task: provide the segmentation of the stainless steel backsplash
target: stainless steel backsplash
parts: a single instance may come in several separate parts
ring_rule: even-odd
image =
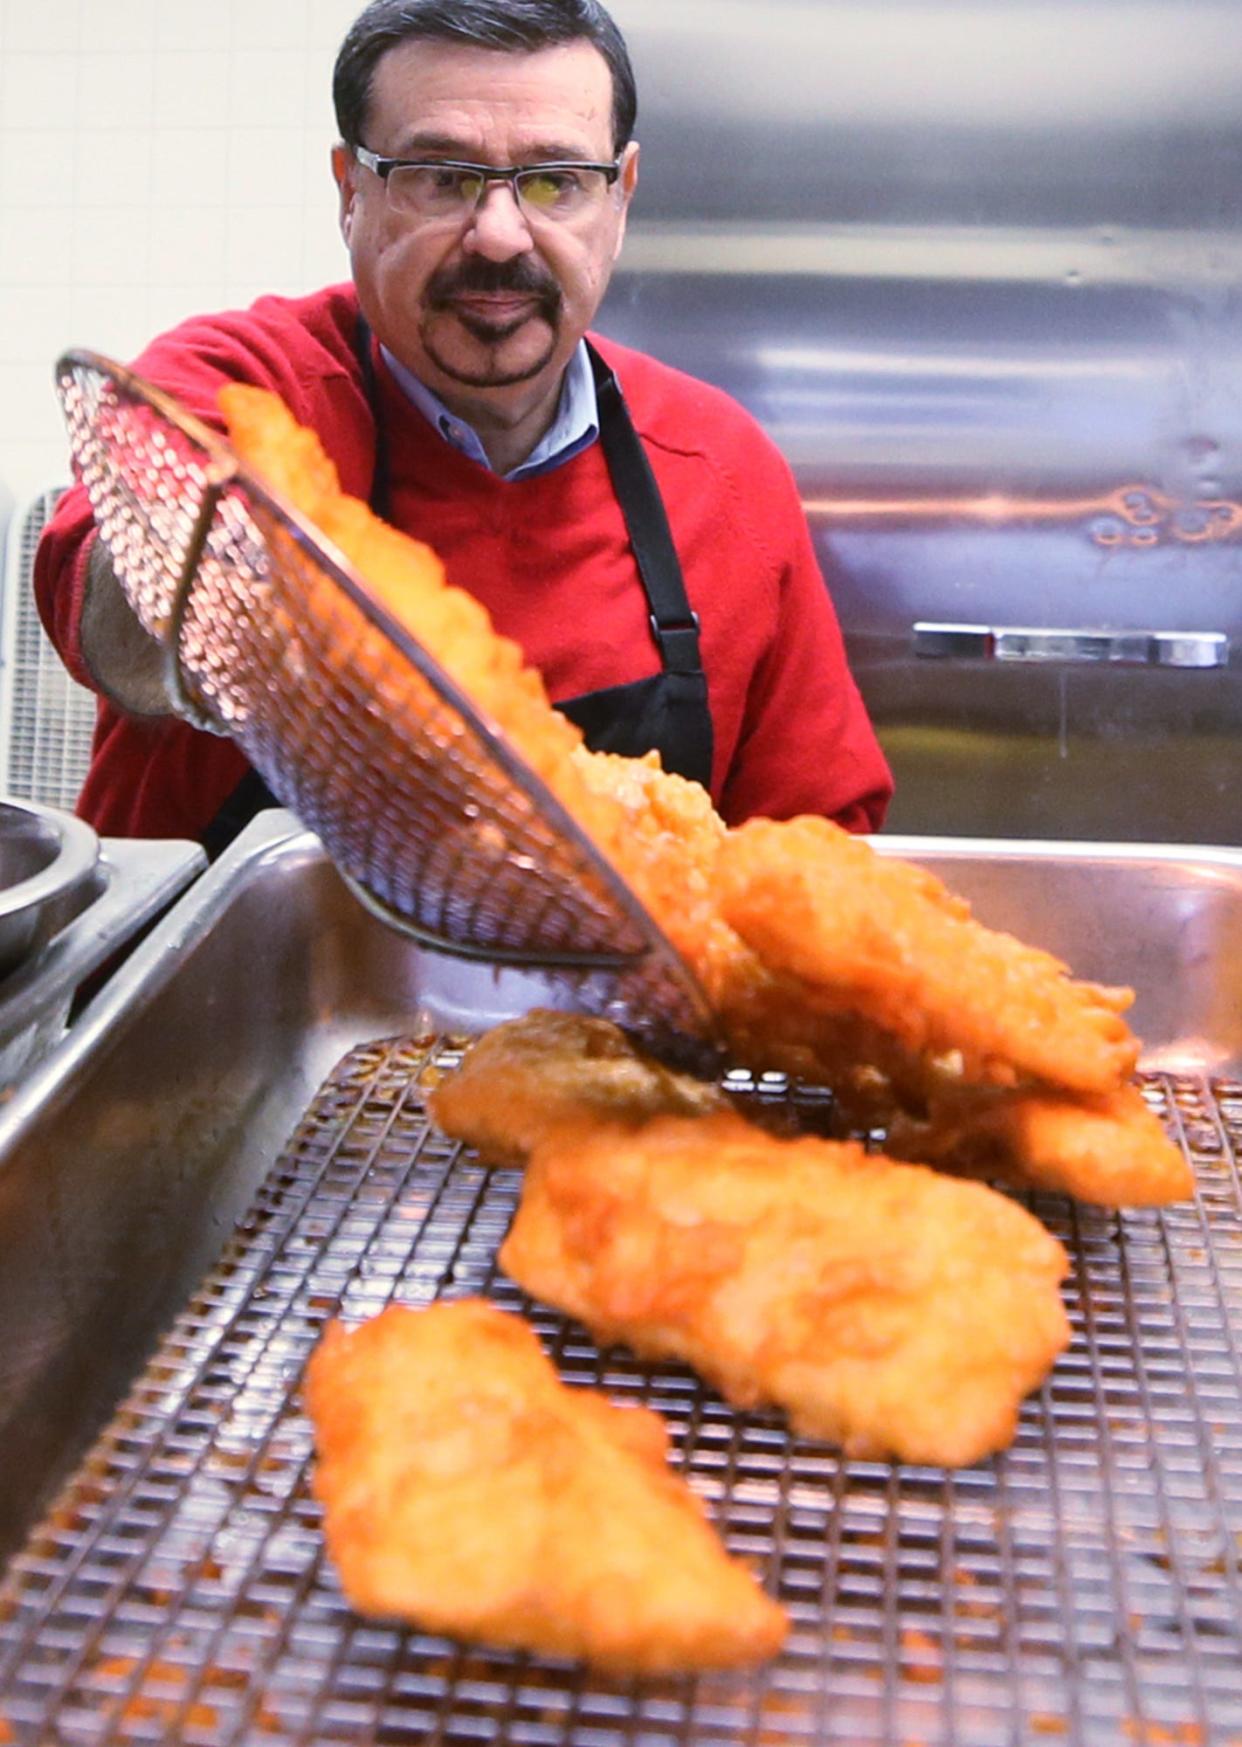
[[[1242,663],[1242,6],[1235,0],[907,0],[897,5],[848,0],[616,0],[640,78],[641,183],[625,253],[601,321],[606,331],[729,389],[762,420],[793,463],[858,677],[898,777],[893,828],[941,833],[1242,843],[1239,667]],[[1082,632],[1076,640],[986,636],[1013,630]],[[974,639],[943,639],[917,626],[972,625]],[[1194,633],[1176,646],[1154,633]]]

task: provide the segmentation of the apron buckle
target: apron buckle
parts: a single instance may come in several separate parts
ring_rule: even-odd
[[[685,673],[701,671],[699,640],[700,620],[697,612],[692,612],[689,621],[661,623],[654,613],[649,614],[649,623],[652,634],[661,652],[663,666],[667,671]]]

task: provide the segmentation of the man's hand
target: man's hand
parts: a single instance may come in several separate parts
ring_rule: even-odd
[[[163,680],[163,655],[157,642],[145,631],[121,589],[102,541],[96,536],[87,555],[86,586],[80,624],[80,641],[83,658],[99,690],[118,708],[131,715],[153,717],[169,716],[174,711]]]

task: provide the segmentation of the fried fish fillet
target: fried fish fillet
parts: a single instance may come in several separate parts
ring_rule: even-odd
[[[1010,1443],[1022,1397],[1040,1383],[1069,1338],[1058,1286],[1068,1267],[1063,1247],[1025,1210],[984,1186],[871,1156],[852,1143],[776,1139],[729,1112],[696,1119],[659,1117],[640,1128],[592,1123],[557,1127],[536,1145],[528,1161],[519,1212],[500,1253],[501,1265],[526,1291],[580,1319],[603,1342],[624,1341],[644,1356],[686,1360],[739,1408],[771,1403],[784,1409],[796,1431],[837,1442],[850,1454],[955,1466],[970,1463]]]
[[[1133,1084],[1093,1098],[1036,1089],[963,1088],[950,1078],[924,1103],[909,1109],[896,1101],[891,1082],[876,1074],[869,1086],[855,1063],[849,1063],[838,1119],[885,1130],[884,1151],[889,1157],[1024,1188],[1061,1192],[1088,1203],[1112,1207],[1164,1205],[1193,1195],[1193,1172]],[[719,1087],[672,1071],[641,1054],[617,1027],[601,1019],[539,1009],[499,1025],[473,1043],[459,1067],[444,1077],[430,1097],[431,1113],[444,1132],[467,1143],[493,1164],[520,1164],[540,1138],[559,1125],[605,1120],[636,1127],[659,1115],[706,1115],[734,1107]]]
[[[764,1659],[778,1651],[788,1626],[784,1612],[719,1544],[694,1493],[667,1467],[668,1437],[659,1415],[640,1407],[617,1407],[595,1391],[565,1388],[527,1323],[475,1298],[418,1309],[393,1306],[352,1332],[331,1324],[307,1369],[306,1398],[319,1449],[313,1489],[325,1508],[325,1536],[347,1597],[361,1614],[407,1619],[423,1629],[488,1644],[579,1658],[612,1670],[650,1674],[735,1666]]]
[[[889,1042],[875,1029],[848,1015],[828,1017],[808,1009],[799,982],[768,967],[723,917],[715,888],[715,868],[727,831],[703,787],[662,769],[656,754],[640,760],[580,750],[573,755],[581,776],[598,802],[612,804],[624,816],[624,828],[614,832],[611,853],[615,864],[698,979],[715,1014],[722,1039],[733,1061],[755,1069],[777,1071],[852,1093],[851,1114],[860,1123],[880,1107],[875,1096],[878,1060],[892,1051]],[[882,1108],[889,1104],[885,1077]]]
[[[1194,1189],[1193,1171],[1135,1085],[1125,1085],[1108,1094],[1078,1099],[1047,1091],[1003,1092],[933,1107],[923,1122],[899,1113],[889,1124],[886,1148],[892,1155],[1024,1187],[1060,1191],[1088,1203],[1111,1207],[1157,1206],[1192,1197]]]
[[[538,1008],[520,1019],[500,1024],[473,1043],[458,1068],[441,1081],[428,1099],[432,1116],[444,1132],[467,1143],[492,1163],[520,1163],[543,1134],[560,1122],[596,1119],[637,1125],[658,1114],[700,1115],[728,1107],[719,1087],[672,1071],[635,1051],[621,1031],[609,1021]]]
[[[1053,958],[974,924],[967,907],[929,873],[884,856],[822,821],[760,822],[729,833],[700,786],[662,771],[654,755],[639,761],[585,751],[578,730],[556,711],[516,644],[496,633],[481,603],[448,583],[434,552],[380,521],[365,504],[344,494],[315,433],[299,426],[276,396],[246,385],[229,385],[219,397],[237,451],[286,501],[324,531],[388,608],[509,739],[629,884],[700,979],[734,1060],[832,1084],[849,1122],[864,1127],[893,1121],[908,1145],[945,1166],[964,1168],[989,1155],[1018,1179],[1114,1203],[1136,1182],[1138,1198],[1183,1192],[1179,1155],[1159,1142],[1119,1091],[1137,1056],[1137,1043],[1120,1017],[1129,993],[1073,982]],[[424,718],[433,707],[424,681],[393,659],[390,646],[334,586],[317,586],[312,566],[303,610],[330,623],[333,638],[371,676],[380,706]],[[958,1094],[981,1080],[1033,1091],[1032,1101],[973,1106]],[[277,519],[267,538],[286,538]]]
[[[698,784],[663,770],[655,753],[639,760],[582,749],[573,754],[578,773],[598,804],[612,809],[619,821],[610,846],[614,863],[701,983],[728,1036],[732,1012],[744,1004],[753,985],[764,986],[768,980],[760,961],[722,917],[713,886],[716,858],[727,831],[707,792]]]
[[[877,855],[869,845],[823,819],[807,817],[781,823],[754,819],[726,836],[716,860],[716,881],[722,914],[769,967],[798,979],[812,1008],[827,1014],[852,1013],[882,1029],[908,1051],[935,1057],[954,1053],[964,1081],[1012,1085],[1029,1079],[1084,1095],[1110,1094],[1135,1070],[1139,1045],[1121,1015],[1133,1000],[1132,992],[1076,981],[1054,956],[980,924],[933,876],[909,864]]]
[[[928,872],[824,827],[854,882],[856,904],[868,904],[872,878],[884,885],[889,900],[924,918],[941,960],[894,935],[892,955],[908,948],[916,958],[909,983],[929,971],[942,973],[932,987],[949,1005],[944,1031],[931,1039],[917,1013],[894,1016],[891,1002],[845,999],[826,1008],[822,990],[787,962],[776,965],[739,935],[722,909],[717,868],[754,826],[728,833],[701,787],[663,772],[653,757],[641,761],[579,752],[574,756],[595,794],[612,798],[628,815],[626,875],[708,989],[734,1060],[833,1086],[844,1125],[889,1131],[888,1151],[944,1169],[1000,1178],[1017,1186],[1050,1189],[1108,1206],[1164,1204],[1192,1192],[1190,1167],[1125,1079],[1139,1046],[1120,1018],[1131,995],[1071,981],[1057,959],[974,924],[968,906]],[[990,953],[993,968],[1010,972],[1008,996],[1024,996],[1023,973],[1054,1011],[1059,1003],[1096,1046],[1089,1079],[1106,1089],[1083,1095],[1024,1076],[1012,1062],[960,1049],[988,1021],[992,984],[970,980]],[[800,830],[796,823],[765,826],[768,858],[779,864]],[[955,985],[943,958],[956,945],[968,949]],[[1045,1052],[1036,1065],[1074,1077]],[[889,992],[901,987],[897,963]],[[811,903],[819,922],[829,913]]]

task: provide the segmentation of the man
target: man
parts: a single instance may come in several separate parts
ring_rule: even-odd
[[[341,137],[332,159],[353,282],[297,299],[263,298],[249,310],[192,320],[152,344],[134,367],[217,426],[216,391],[229,378],[271,387],[320,435],[348,490],[438,551],[451,580],[473,591],[544,676],[550,693],[598,748],[635,754],[658,748],[665,766],[706,783],[727,820],[819,811],[856,830],[880,825],[892,783],[851,677],[788,467],[756,424],[729,398],[638,353],[585,338],[619,253],[638,174],[633,73],[621,35],[597,0],[373,0],[350,30],[338,58],[333,88]],[[65,498],[37,554],[36,589],[45,624],[73,675],[102,693],[98,731],[79,810],[104,833],[198,837],[216,852],[269,797],[237,748],[169,715],[156,651],[123,600],[79,489]]]

